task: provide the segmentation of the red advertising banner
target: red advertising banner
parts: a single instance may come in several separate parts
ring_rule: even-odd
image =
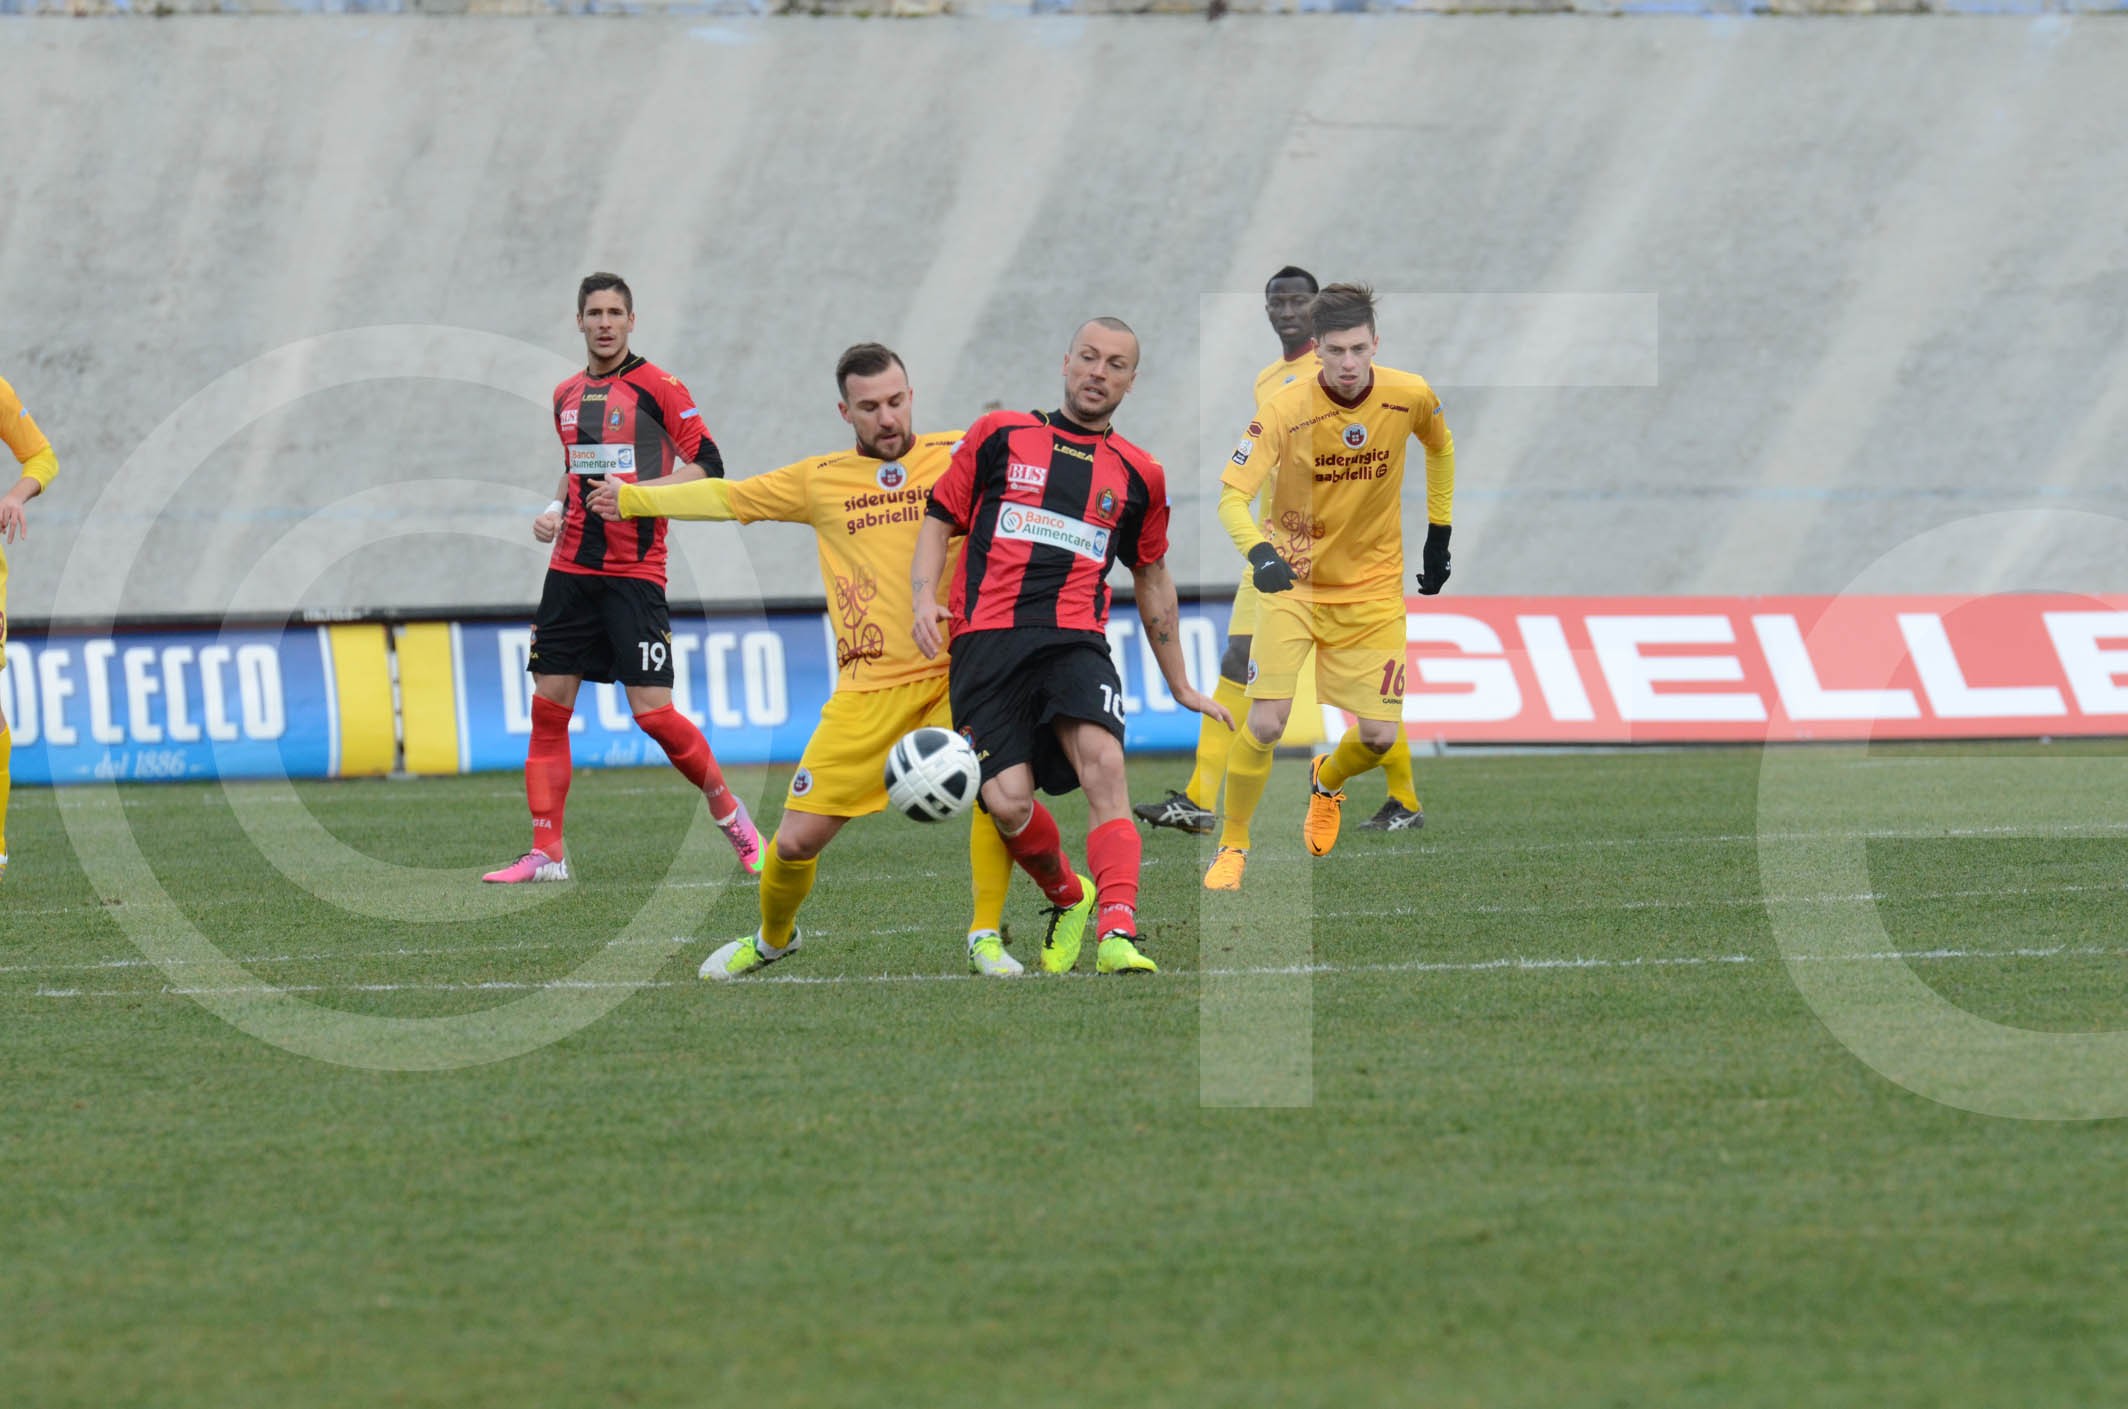
[[[1994,596],[1703,597],[1415,597],[1408,599],[1405,719],[1411,737],[1455,742],[1746,742],[2128,734],[2128,596],[2017,594]]]

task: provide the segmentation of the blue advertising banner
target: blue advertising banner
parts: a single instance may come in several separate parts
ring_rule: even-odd
[[[799,758],[835,682],[834,641],[825,613],[791,612],[743,617],[673,617],[674,705],[707,733],[722,763],[793,763]],[[461,622],[450,626],[460,772],[521,768],[531,731],[530,626]],[[1123,682],[1127,749],[1184,751],[1196,745],[1197,716],[1179,708],[1166,688],[1134,608],[1120,605],[1113,611],[1107,635]],[[632,721],[621,686],[586,684],[578,698],[572,729],[572,759],[579,767],[631,767],[663,764],[663,753]],[[1184,605],[1181,633],[1188,670],[1200,689],[1215,681],[1228,608],[1224,602],[1212,606]]]
[[[305,628],[87,634],[25,632],[8,640],[0,691],[13,736],[13,777],[18,783],[332,776],[338,765],[338,709],[327,629]]]
[[[385,773],[400,765],[424,772],[521,769],[530,733],[529,623],[458,622],[388,631],[378,624],[106,632],[22,632],[8,642],[0,696],[13,729],[15,781],[22,784],[279,777],[314,778]],[[794,611],[742,616],[677,615],[673,620],[674,704],[708,733],[722,762],[795,763],[835,683],[834,637],[824,612]],[[1107,632],[1123,687],[1128,750],[1189,750],[1197,740],[1198,718],[1174,703],[1133,607],[1118,605]],[[586,685],[577,699],[571,754],[579,767],[659,766],[663,751],[636,726],[619,685]],[[1224,604],[1183,606],[1182,643],[1192,682],[1207,690],[1216,677],[1228,609]],[[422,640],[436,642],[433,653],[411,649]]]

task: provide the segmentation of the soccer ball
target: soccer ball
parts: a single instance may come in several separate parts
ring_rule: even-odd
[[[885,766],[885,783],[890,804],[909,817],[920,822],[939,822],[962,814],[975,802],[980,786],[980,764],[975,750],[963,736],[943,728],[925,727],[905,735],[890,749]]]

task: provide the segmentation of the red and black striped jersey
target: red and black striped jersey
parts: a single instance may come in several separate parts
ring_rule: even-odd
[[[691,394],[678,378],[633,354],[603,377],[583,370],[561,383],[553,393],[555,424],[562,446],[567,485],[563,526],[550,558],[550,568],[571,573],[631,577],[665,584],[665,519],[646,519],[609,523],[586,509],[587,498],[599,479],[609,476],[630,483],[669,475],[676,460],[700,466],[708,477],[723,477],[722,459]]]
[[[1113,433],[1086,431],[1058,413],[994,412],[979,419],[965,434],[946,472],[932,488],[927,512],[967,535],[961,570],[953,582],[950,607],[957,632],[1036,627],[1103,632],[1111,599],[1106,574],[1119,559],[1133,569],[1165,558],[1169,512],[1164,470],[1148,453]]]

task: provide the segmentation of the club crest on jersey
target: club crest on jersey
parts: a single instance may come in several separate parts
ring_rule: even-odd
[[[1344,427],[1341,433],[1341,439],[1348,448],[1356,450],[1364,447],[1367,442],[1368,434],[1366,427],[1362,424],[1354,423]]]
[[[1112,488],[1104,487],[1098,496],[1096,502],[1096,512],[1104,520],[1114,520],[1116,507],[1116,496]]]
[[[1253,419],[1249,424],[1246,431],[1246,437],[1251,440],[1262,438],[1263,432],[1262,422]]]
[[[793,775],[790,785],[790,795],[794,797],[803,797],[812,790],[814,781],[809,769],[801,768]]]
[[[612,427],[618,427],[621,425],[622,417],[620,409],[616,408],[611,413],[608,419],[608,425]]]
[[[876,482],[882,490],[893,490],[898,488],[907,480],[907,472],[900,462],[888,462],[881,465],[876,474]]]

